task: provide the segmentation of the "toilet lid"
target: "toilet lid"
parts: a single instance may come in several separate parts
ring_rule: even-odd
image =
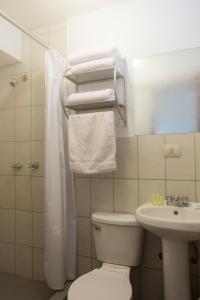
[[[98,269],[96,269],[82,276],[75,281],[71,286],[69,290],[68,297],[69,300],[123,300],[130,300],[132,295],[132,288],[129,280],[129,276],[122,272],[114,272]]]

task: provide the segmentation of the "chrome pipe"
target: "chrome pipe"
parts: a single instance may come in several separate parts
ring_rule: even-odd
[[[18,83],[22,82],[26,82],[28,79],[27,75],[23,75],[21,76],[16,78],[12,78],[9,82],[9,84],[13,87],[15,87]]]

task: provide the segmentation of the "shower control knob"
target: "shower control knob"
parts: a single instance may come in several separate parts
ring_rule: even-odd
[[[38,162],[36,161],[32,162],[34,163],[30,162],[29,161],[28,168],[32,168],[30,169],[35,170],[39,169],[40,166]]]
[[[18,161],[19,162],[15,162],[10,166],[15,170],[20,170],[22,167],[22,163]]]

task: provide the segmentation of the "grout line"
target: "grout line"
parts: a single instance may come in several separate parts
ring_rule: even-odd
[[[92,212],[92,202],[91,197],[92,183],[91,176],[89,180],[90,186],[90,226],[91,230],[90,235],[91,243],[90,241],[91,247],[91,259],[92,259],[93,245],[93,231],[91,218]],[[91,262],[91,268],[92,266],[92,261]]]
[[[14,176],[21,177],[32,177],[30,176],[34,177],[39,178],[44,178],[44,174],[43,176],[41,175],[39,175],[35,176],[37,175],[23,174],[0,174],[0,177],[9,177],[7,176],[12,177],[16,177]]]
[[[14,197],[14,211],[15,209],[14,218],[15,218],[14,223],[15,228],[14,229],[14,240],[15,248],[14,246],[15,251],[14,258],[14,266],[15,272],[14,272],[16,276],[17,270],[17,264],[16,260],[17,262],[16,247],[16,239],[17,241],[16,232],[17,225],[16,222],[16,201],[17,197],[16,192],[16,176],[15,172],[13,172],[15,188]],[[14,93],[14,141],[15,139],[15,133],[16,135],[15,126],[15,105],[16,99],[15,90],[16,92],[15,88],[13,89]],[[15,157],[16,153],[15,148],[15,142],[13,142],[13,152],[14,150],[13,157],[13,163],[14,163],[16,158]]]
[[[44,139],[9,139],[7,140],[2,140],[1,139],[0,144],[11,143],[15,143],[13,142],[18,143],[33,142],[45,142]]]
[[[33,245],[34,228],[34,214],[33,210],[32,193],[32,169],[30,169],[31,186],[31,200],[32,216],[31,214],[32,220],[32,247]],[[32,163],[32,136],[33,132],[32,119],[32,105],[31,108],[30,121],[31,135],[31,139],[30,156],[30,163]],[[31,98],[31,106],[32,104],[32,73],[32,64],[31,66],[31,70],[30,77],[31,83],[30,81]],[[34,262],[33,251],[33,247],[32,249],[32,280],[34,277],[33,271],[34,269]],[[31,48],[31,61],[32,59],[32,46]]]
[[[113,177],[112,180],[113,178],[113,210],[111,211],[116,212],[115,203],[116,195],[115,194],[115,190],[116,178]]]
[[[16,246],[22,246],[30,248],[41,249],[39,250],[44,250],[44,248],[33,245],[30,245],[18,243],[8,241],[4,241],[0,240],[0,244],[4,244]]]
[[[167,159],[168,158],[164,157],[165,167],[165,199],[167,195]],[[166,144],[166,135],[164,135],[164,147]]]
[[[138,188],[138,200],[137,207],[141,206],[140,205],[140,186],[139,182],[140,184],[139,179],[139,139],[137,135],[136,138],[136,143],[137,159],[137,175],[138,179],[137,177],[138,183],[137,182]]]
[[[196,177],[197,171],[197,167],[196,169],[197,164],[196,155],[197,154],[196,151],[196,137],[194,133],[194,141],[193,139],[194,145],[194,169],[195,175],[194,173],[195,177],[195,202],[198,202],[197,195],[197,181],[196,179],[197,175]]]

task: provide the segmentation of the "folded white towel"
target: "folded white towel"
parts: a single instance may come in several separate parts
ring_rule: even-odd
[[[110,48],[94,49],[86,49],[78,51],[74,53],[69,57],[69,61],[70,65],[80,64],[81,63],[94,60],[100,59],[108,57],[116,56],[120,56],[120,54],[117,47],[108,47]]]
[[[110,101],[115,99],[115,94],[113,89],[103,89],[105,90],[92,91],[88,92],[76,93],[71,94],[64,102],[65,105],[67,106],[75,104],[79,104],[94,103],[104,101]]]
[[[90,174],[110,172],[116,170],[116,139],[115,128],[114,115],[113,111],[107,111],[105,112],[99,112],[82,114],[78,114],[70,115],[69,120],[69,160],[70,168],[73,172],[86,174]]]
[[[68,70],[67,75],[84,73],[106,68],[113,67],[117,63],[119,67],[118,69],[122,72],[122,61],[114,57],[107,57],[109,58],[100,59],[82,63],[76,65],[70,66]]]

